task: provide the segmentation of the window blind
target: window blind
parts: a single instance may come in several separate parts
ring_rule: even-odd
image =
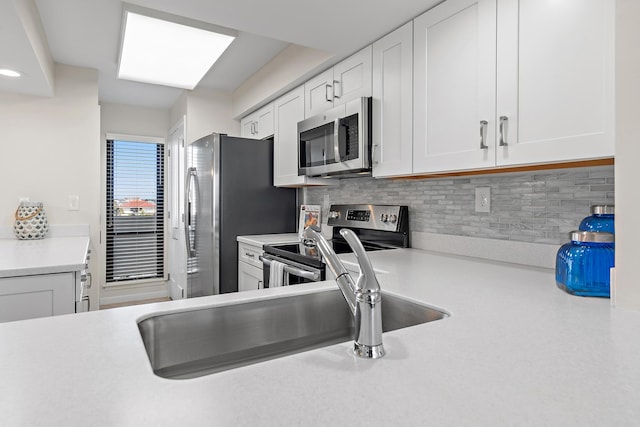
[[[164,144],[111,140],[107,140],[106,173],[106,283],[113,283],[164,277]]]

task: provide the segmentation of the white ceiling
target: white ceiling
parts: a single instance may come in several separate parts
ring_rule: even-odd
[[[327,51],[336,54],[336,58],[344,57],[403,24],[442,0],[406,0],[395,2],[384,0],[326,0],[315,2],[295,0],[179,0],[129,0],[130,3],[239,30],[239,36],[197,86],[233,91],[290,43]],[[41,71],[35,52],[29,52],[33,44],[19,22],[19,4],[36,3],[52,59],[58,63],[94,68],[99,71],[99,95],[100,101],[163,108],[170,108],[183,90],[173,88],[126,81],[116,79],[117,61],[121,28],[122,1],[116,0],[2,0],[0,6],[0,68],[14,66],[32,77],[29,85],[1,79],[0,90],[44,94],[37,86],[46,86],[45,79],[36,79]]]

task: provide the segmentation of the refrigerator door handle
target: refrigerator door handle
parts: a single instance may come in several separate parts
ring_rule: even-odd
[[[192,212],[191,187],[191,183],[194,182],[195,197],[195,207],[197,210],[197,202],[199,194],[199,191],[197,179],[197,169],[194,167],[188,167],[185,183],[185,210],[186,216],[184,225],[185,233],[185,238],[187,249],[187,255],[190,259],[196,255],[195,246],[195,232],[192,241],[191,234],[192,229],[191,225],[194,212]]]

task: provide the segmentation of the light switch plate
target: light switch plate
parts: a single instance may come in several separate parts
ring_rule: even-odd
[[[79,209],[79,196],[77,195],[69,195],[68,198],[68,210],[71,211],[78,211]]]
[[[491,196],[490,192],[491,188],[489,187],[477,187],[475,190],[475,211],[478,212],[491,213]]]

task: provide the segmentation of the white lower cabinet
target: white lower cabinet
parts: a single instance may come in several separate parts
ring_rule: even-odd
[[[238,290],[239,292],[251,290],[261,289],[264,287],[263,280],[263,269],[243,262],[239,262],[238,267]]]
[[[0,322],[21,320],[75,313],[76,287],[76,273],[72,272],[0,278]]]
[[[262,262],[259,258],[263,251],[261,246],[255,246],[242,242],[238,242],[238,290],[239,292],[264,288],[263,277],[263,271]]]

